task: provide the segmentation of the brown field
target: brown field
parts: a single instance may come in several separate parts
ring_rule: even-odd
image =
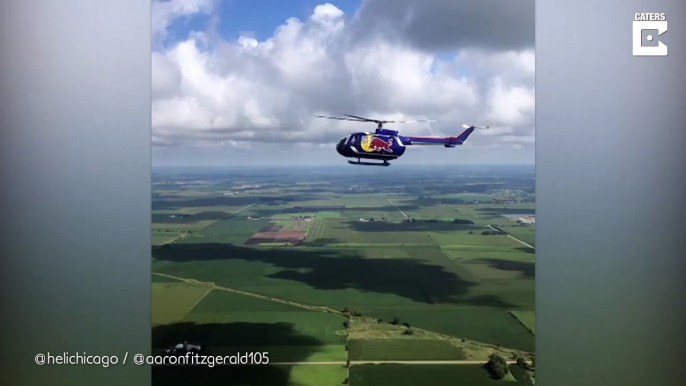
[[[306,236],[308,225],[311,223],[303,220],[297,220],[294,224],[286,226],[280,225],[281,224],[270,223],[265,226],[256,233],[242,245],[246,246],[273,243],[282,243],[296,245],[300,245]]]

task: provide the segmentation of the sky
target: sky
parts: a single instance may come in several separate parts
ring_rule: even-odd
[[[346,162],[335,150],[336,143],[348,133],[374,130],[374,124],[319,119],[314,116],[352,114],[378,119],[435,120],[439,122],[387,125],[405,135],[457,136],[463,123],[491,127],[473,133],[463,146],[452,149],[440,147],[411,147],[394,164],[534,164],[535,65],[533,0],[350,0],[329,2],[309,0],[152,0],[152,124],[153,166],[334,165]]]

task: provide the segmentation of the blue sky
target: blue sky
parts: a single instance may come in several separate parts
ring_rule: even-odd
[[[273,36],[275,29],[288,19],[294,17],[303,20],[310,16],[316,6],[324,3],[323,1],[313,0],[227,0],[218,2],[215,12],[215,16],[219,21],[216,32],[225,40],[235,40],[242,34],[249,32],[259,40],[263,41]],[[208,15],[197,14],[177,19],[171,24],[165,41],[166,45],[185,39],[191,31],[202,31],[206,29],[213,17]],[[358,0],[339,0],[329,2],[349,15],[353,15],[362,2]]]

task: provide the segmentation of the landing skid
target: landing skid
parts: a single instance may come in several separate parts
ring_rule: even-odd
[[[368,162],[358,161],[360,160],[356,161],[348,160],[348,163],[354,165],[373,166],[389,166],[392,164],[388,163],[390,162],[384,161],[381,163]]]

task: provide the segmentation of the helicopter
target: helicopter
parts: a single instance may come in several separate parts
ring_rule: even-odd
[[[447,148],[453,148],[464,143],[475,129],[488,129],[488,126],[482,127],[463,124],[464,131],[458,137],[416,137],[399,135],[398,131],[384,128],[384,124],[393,123],[438,122],[433,120],[382,120],[366,118],[348,114],[344,114],[345,117],[338,117],[317,115],[317,117],[326,119],[376,123],[377,127],[374,133],[366,132],[359,132],[350,134],[339,141],[335,148],[342,157],[357,159],[357,161],[348,160],[348,164],[368,166],[390,166],[390,161],[397,159],[405,153],[406,146],[425,145],[442,145]],[[382,162],[371,162],[362,160],[377,160]]]

